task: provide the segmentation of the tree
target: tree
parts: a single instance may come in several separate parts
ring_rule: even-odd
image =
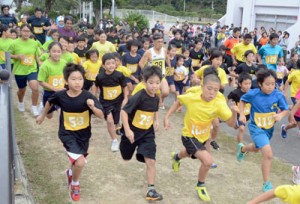
[[[139,33],[143,28],[149,28],[149,20],[143,15],[139,13],[130,12],[125,16],[124,20],[128,22],[129,25],[131,30],[133,29],[134,23],[135,21],[137,24],[138,29]]]

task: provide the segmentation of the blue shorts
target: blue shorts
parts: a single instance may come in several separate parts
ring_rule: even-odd
[[[25,88],[27,85],[27,81],[36,80],[37,80],[37,74],[38,76],[37,72],[32,72],[34,73],[30,73],[29,75],[15,75],[15,78],[18,88],[21,89]]]
[[[189,87],[190,85],[190,80],[189,78],[183,86],[185,87]]]
[[[132,85],[136,85],[137,83],[133,80],[129,79],[131,78],[126,77],[125,79],[126,83],[131,83]]]
[[[180,96],[183,92],[183,90],[184,86],[183,81],[174,81],[175,87],[177,92],[179,92]]]
[[[48,91],[44,90],[43,95],[43,105],[45,108],[45,105],[49,98],[51,96],[56,92],[52,91]],[[48,112],[48,114],[49,114],[59,109],[59,106],[56,106],[54,104]]]
[[[174,76],[167,76],[165,77],[167,81],[169,86],[172,85],[174,85]]]
[[[256,148],[260,149],[264,147],[265,146],[270,144],[270,140],[272,137],[274,129],[274,127],[271,128],[266,130],[267,129],[262,129],[258,127],[252,122],[251,121],[248,125],[248,129],[250,133],[252,140],[254,143]]]

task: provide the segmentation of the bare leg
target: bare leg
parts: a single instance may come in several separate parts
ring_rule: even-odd
[[[213,162],[212,156],[211,155],[208,151],[204,150],[202,151],[197,151],[194,155],[195,157],[201,161],[201,165],[199,169],[198,177],[198,181],[203,182],[205,182],[205,180],[207,176],[209,169],[210,169]]]
[[[32,91],[32,104],[33,106],[37,106],[38,102],[39,95],[38,82],[37,80],[30,80],[29,83],[29,85]]]
[[[270,175],[272,159],[273,153],[272,155],[272,150],[270,145],[268,145],[264,146],[261,150],[262,156],[263,156],[262,165],[261,164],[263,178],[264,182],[266,182],[270,180]]]
[[[146,167],[147,180],[148,184],[150,184],[154,185],[155,183],[156,168],[155,167],[155,160],[148,158],[144,157],[146,165],[147,169]]]
[[[79,181],[79,178],[83,169],[85,165],[85,160],[84,156],[82,156],[78,158],[75,163],[72,167],[72,180],[76,182]]]
[[[107,128],[110,135],[113,140],[117,138],[115,131],[114,119],[113,118],[112,113],[110,113],[107,117]]]

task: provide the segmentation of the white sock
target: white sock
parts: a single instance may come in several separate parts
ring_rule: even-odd
[[[116,139],[114,139],[113,142],[118,142],[118,140]]]
[[[37,108],[37,106],[33,106],[32,104],[32,108]]]
[[[79,180],[75,182],[75,181],[72,180],[71,185],[75,186],[79,185]]]

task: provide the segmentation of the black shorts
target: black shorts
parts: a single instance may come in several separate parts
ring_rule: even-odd
[[[136,158],[139,162],[143,162],[144,164],[145,160],[144,157],[149,158],[155,160],[156,152],[156,146],[155,139],[154,135],[152,136],[143,137],[132,144],[130,142],[126,136],[122,134],[120,146],[120,151],[123,159],[126,160],[130,160],[132,157],[134,153],[136,148],[137,148]]]
[[[113,117],[114,123],[115,124],[119,124],[120,118],[120,114],[122,103],[113,104],[107,105],[102,104],[103,106],[105,119],[107,119],[107,116],[111,113]]]
[[[296,122],[300,122],[300,117],[294,115],[294,118]]]
[[[77,136],[71,135],[59,135],[59,137],[65,148],[67,152],[78,154],[87,155],[88,153],[89,142],[89,138],[83,140],[78,138],[75,137]]]
[[[84,90],[85,90],[89,91],[92,86],[94,85],[94,81],[92,81],[85,79],[84,82],[84,88],[83,86]]]
[[[206,150],[205,143],[206,145],[206,142],[202,143],[200,142],[195,138],[182,136],[182,141],[183,145],[186,149],[187,153],[191,156],[192,159],[196,159],[197,158],[193,155],[198,151],[201,151]]]

